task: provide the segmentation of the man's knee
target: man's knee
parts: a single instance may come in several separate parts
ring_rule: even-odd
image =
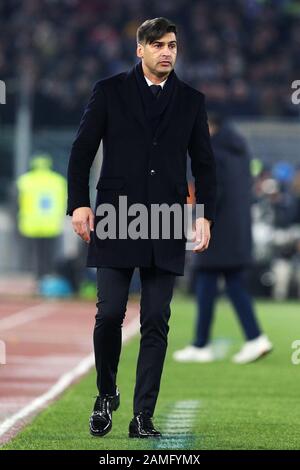
[[[142,331],[149,329],[153,330],[162,331],[167,334],[169,330],[169,324],[168,324],[171,314],[171,310],[169,306],[163,309],[161,308],[152,308],[146,311],[141,311],[141,327]]]
[[[126,306],[120,305],[114,302],[102,302],[100,301],[96,304],[98,309],[95,317],[96,321],[96,325],[99,324],[104,324],[107,326],[119,326],[122,324],[125,317],[126,310]]]

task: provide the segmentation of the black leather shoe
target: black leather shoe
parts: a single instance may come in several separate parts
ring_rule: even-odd
[[[115,395],[102,395],[97,396],[94,406],[94,409],[89,421],[90,433],[94,436],[104,436],[111,430],[112,426],[112,411],[117,410],[120,404],[120,393],[117,387]]]
[[[141,438],[162,437],[161,433],[155,429],[152,422],[152,418],[145,413],[141,412],[135,416],[131,421],[129,425],[129,438]]]

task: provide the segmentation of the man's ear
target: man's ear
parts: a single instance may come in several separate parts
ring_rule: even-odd
[[[144,49],[143,45],[138,43],[137,45],[137,49],[136,51],[137,57],[142,58],[143,58],[144,50]]]

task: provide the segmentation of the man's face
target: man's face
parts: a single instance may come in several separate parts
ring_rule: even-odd
[[[138,44],[137,49],[137,56],[143,60],[145,65],[150,71],[152,73],[158,77],[163,76],[171,72],[175,65],[177,54],[177,46],[176,35],[172,32],[170,32],[161,37],[150,44]]]

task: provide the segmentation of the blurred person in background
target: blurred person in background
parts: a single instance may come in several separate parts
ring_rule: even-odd
[[[222,275],[225,279],[227,294],[234,308],[246,339],[245,343],[242,348],[233,358],[234,363],[244,364],[254,361],[268,353],[272,350],[272,345],[267,336],[262,333],[261,328],[257,320],[252,301],[245,284],[245,268],[250,265],[252,241],[251,232],[251,180],[248,149],[243,138],[235,131],[223,122],[222,116],[212,112],[209,116],[209,127],[213,149],[217,165],[217,197],[216,218],[213,235],[209,248],[203,253],[197,254],[194,259],[195,285],[198,312],[195,330],[194,342],[183,349],[175,352],[173,356],[176,361],[185,362],[193,361],[200,362],[209,362],[216,359],[210,340],[215,304],[218,294],[218,280]]]
[[[300,222],[299,217],[299,203],[297,191],[297,181],[295,178],[295,169],[292,164],[284,161],[276,163],[272,169],[272,173],[275,189],[273,193],[269,195],[273,218],[272,255],[271,269],[273,282],[272,289],[272,295],[275,300],[284,300],[288,298],[293,284],[298,285],[298,274],[299,241],[300,237],[299,226]],[[299,285],[296,290],[299,292]]]
[[[296,253],[294,258],[295,260],[295,268],[297,287],[297,295],[300,300],[300,170],[299,166],[296,170],[292,185],[292,190],[294,195],[296,199],[297,210],[296,215],[296,224],[298,231],[298,237],[296,243]]]
[[[58,245],[60,237],[63,231],[63,225],[65,218],[67,188],[66,179],[60,174],[52,170],[52,158],[48,155],[41,154],[33,157],[30,162],[30,170],[18,178],[16,182],[18,193],[18,208],[17,221],[19,233],[29,242],[28,246],[33,255],[33,267],[35,275],[37,281],[41,281],[42,277],[53,272],[58,251]]]

